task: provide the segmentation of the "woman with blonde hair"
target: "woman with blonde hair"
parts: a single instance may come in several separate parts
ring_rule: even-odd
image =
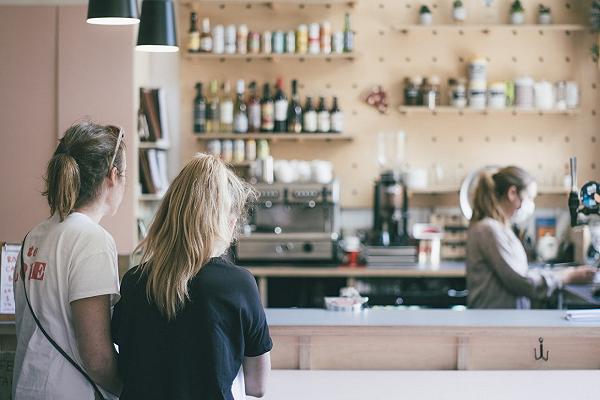
[[[263,395],[270,366],[270,352],[272,344],[263,308],[260,303],[256,281],[248,271],[229,262],[223,256],[234,237],[247,200],[254,192],[218,159],[207,154],[198,154],[188,163],[174,180],[160,205],[147,236],[141,244],[142,258],[140,265],[130,270],[122,280],[121,297],[113,316],[113,339],[119,347],[119,367],[124,386],[121,399],[228,399],[243,400],[246,394],[259,397]]]
[[[524,247],[511,228],[511,220],[524,220],[534,211],[534,200],[537,190],[535,181],[524,169],[514,166],[501,168],[496,173],[484,172],[480,175],[474,197],[473,214],[468,232],[467,249],[467,287],[469,291],[468,304],[469,308],[527,309],[532,307],[532,302],[538,303],[546,301],[562,284],[591,281],[594,275],[594,270],[588,267],[569,268],[561,271],[551,271],[529,269],[527,256]]]

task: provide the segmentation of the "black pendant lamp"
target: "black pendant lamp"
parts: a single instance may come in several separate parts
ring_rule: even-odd
[[[169,0],[143,0],[142,5],[141,20],[140,22],[136,49],[141,51],[156,52],[174,52],[178,51],[176,30],[175,14],[173,1]]]
[[[137,0],[89,0],[88,6],[87,23],[103,25],[129,25],[139,23]]]

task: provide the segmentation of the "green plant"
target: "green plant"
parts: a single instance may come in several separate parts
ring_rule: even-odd
[[[422,5],[420,9],[420,14],[431,14],[431,12],[428,6],[424,5]]]
[[[511,13],[513,13],[524,12],[524,8],[520,0],[515,0],[511,5]]]
[[[539,14],[550,14],[551,12],[551,8],[549,7],[547,7],[542,4],[540,4],[539,7]]]
[[[590,19],[591,27],[594,31],[595,32],[600,32],[600,0],[594,0],[592,4],[592,5],[590,13]]]
[[[455,8],[458,8],[463,7],[463,1],[461,0],[455,0],[453,4],[454,9]]]

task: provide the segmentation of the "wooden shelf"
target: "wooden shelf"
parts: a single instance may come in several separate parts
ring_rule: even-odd
[[[354,7],[359,0],[184,0],[179,3],[186,6],[190,6],[194,4],[211,5],[240,5],[251,6],[255,5],[262,6],[266,6],[270,8],[274,8],[278,6],[294,5],[301,6],[321,6],[330,7],[335,5],[337,6],[341,5],[343,6]]]
[[[154,149],[167,150],[170,148],[170,144],[167,142],[139,142],[138,144],[138,148],[141,149]]]
[[[356,53],[326,54],[299,54],[293,53],[271,54],[225,54],[203,53],[192,53],[186,52],[184,57],[190,60],[208,60],[224,62],[228,60],[245,60],[246,62],[250,62],[254,60],[263,60],[273,62],[292,60],[296,60],[300,62],[311,60],[323,60],[327,62],[331,62],[335,60],[340,60],[353,61],[356,57]]]
[[[565,32],[583,31],[589,28],[585,25],[573,24],[554,24],[546,25],[532,24],[522,25],[500,24],[495,25],[491,24],[487,25],[451,24],[442,24],[438,25],[402,25],[393,27],[393,30],[404,34],[408,34],[412,31],[421,32],[426,31],[430,31],[435,34],[439,31],[455,31],[460,33],[477,31],[481,33],[488,34],[495,31],[512,31],[514,35],[521,31],[537,31],[541,34],[552,31]]]
[[[548,115],[557,115],[572,116],[577,115],[580,111],[579,109],[561,110],[549,110],[527,109],[505,108],[507,109],[487,109],[459,108],[447,106],[439,106],[434,109],[430,109],[426,107],[418,106],[400,106],[398,109],[400,113],[404,115],[419,114],[429,114],[436,115],[440,114],[459,115],[512,115],[516,116],[521,115],[537,115],[541,116]]]
[[[301,134],[279,133],[248,133],[244,134],[234,133],[223,133],[221,134],[206,134],[196,135],[197,140],[202,141],[213,140],[217,139],[224,140],[249,139],[265,139],[273,141],[320,141],[352,141],[353,137],[347,134],[323,133],[314,134],[310,133]]]

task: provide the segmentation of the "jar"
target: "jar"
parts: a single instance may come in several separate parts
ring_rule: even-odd
[[[560,81],[555,84],[555,89],[556,97],[555,95],[556,104],[556,108],[559,110],[565,110],[567,107],[567,85],[566,81]]]
[[[419,104],[420,93],[419,82],[414,79],[409,79],[411,78],[406,77],[404,81],[404,104],[407,106],[418,106]]]
[[[449,103],[452,107],[461,108],[466,107],[467,103],[467,96],[466,83],[464,79],[456,79],[452,78],[448,80],[449,92]]]
[[[244,161],[245,155],[245,144],[244,140],[240,139],[236,139],[233,144],[233,155],[232,159],[234,163],[240,163]]]
[[[320,47],[321,53],[326,54],[330,54],[332,50],[332,46],[331,41],[332,41],[331,30],[331,24],[327,21],[323,21],[320,26]]]
[[[320,44],[319,37],[320,29],[319,24],[315,23],[309,24],[308,33],[308,54],[319,54],[320,50]]]
[[[533,108],[534,102],[534,82],[532,78],[528,77],[523,77],[515,80],[515,107],[522,109],[529,109]]]
[[[302,54],[306,54],[308,51],[308,29],[307,25],[303,24],[302,24],[298,26],[298,28],[296,36],[296,49],[297,53]]]
[[[469,107],[475,109],[485,109],[486,105],[486,94],[487,86],[484,81],[470,81],[469,86],[468,97]]]
[[[257,147],[255,139],[251,139],[246,141],[245,146],[245,159],[248,161],[252,161],[256,160],[257,154]]]
[[[534,105],[536,109],[543,110],[550,110],[554,108],[554,88],[552,84],[548,81],[541,81],[534,84]]]
[[[235,54],[236,50],[236,41],[237,37],[236,36],[237,34],[235,25],[228,25],[225,30],[225,53],[228,54]]]
[[[286,33],[285,43],[286,41],[285,51],[288,53],[292,53],[292,54],[296,52],[296,36],[294,31],[290,31]]]
[[[248,50],[248,27],[243,24],[238,27],[237,34],[237,52],[240,54],[247,54]]]
[[[433,110],[435,107],[440,105],[440,81],[439,77],[435,76],[431,76],[428,80],[424,81],[427,83],[424,85],[423,96],[423,105]]]
[[[490,85],[488,92],[488,107],[492,109],[502,109],[506,108],[506,85],[502,81],[498,83],[494,83]]]
[[[223,140],[221,144],[221,156],[222,160],[228,163],[232,162],[233,156],[233,142],[230,140]]]
[[[332,36],[332,52],[336,54],[342,54],[344,50],[344,33],[341,31],[336,31]]]
[[[470,81],[480,81],[487,82],[487,60],[484,58],[476,58],[469,63],[468,70],[468,76]]]
[[[264,31],[262,35],[262,43],[261,50],[262,48],[262,53],[267,54],[271,54],[272,52],[272,36],[270,31]]]
[[[269,144],[267,140],[265,139],[259,139],[257,142],[256,158],[259,159],[265,159],[270,156]]]
[[[225,50],[225,34],[223,25],[215,25],[213,29],[213,53],[218,54],[223,54]]]
[[[577,82],[573,81],[568,81],[566,84],[566,100],[567,108],[574,109],[578,107],[580,101],[579,88]]]
[[[207,152],[212,155],[216,157],[221,157],[221,148],[222,148],[220,140],[216,139],[217,140],[211,140],[207,142]]]
[[[276,54],[280,54],[284,53],[285,45],[284,33],[281,31],[275,31],[272,36],[272,52]]]
[[[259,54],[260,52],[260,34],[257,32],[250,32],[248,36],[248,52],[251,54]]]

